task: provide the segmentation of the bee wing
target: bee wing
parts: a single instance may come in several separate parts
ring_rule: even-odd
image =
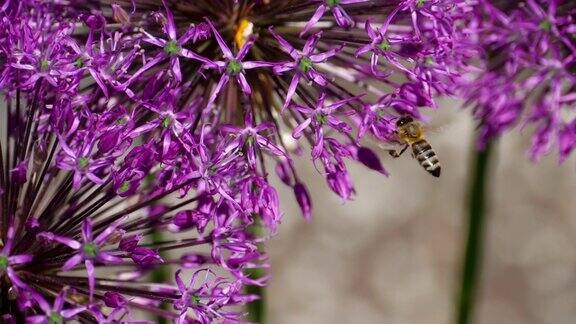
[[[422,128],[423,128],[425,134],[430,135],[436,135],[444,133],[449,131],[455,124],[454,122],[455,118],[447,117],[449,118],[445,118],[435,119],[431,122],[430,123],[422,124]]]
[[[396,137],[396,138],[386,142],[378,142],[377,145],[379,148],[385,151],[395,151],[402,148],[402,147],[406,145],[407,144],[400,139],[401,138]]]
[[[439,126],[435,125],[424,125],[423,128],[425,134],[430,135],[435,135],[443,133],[444,133],[451,127],[448,125]]]

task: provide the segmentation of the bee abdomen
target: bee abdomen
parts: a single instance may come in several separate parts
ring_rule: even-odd
[[[412,145],[413,152],[414,156],[425,170],[435,177],[439,177],[441,170],[439,160],[436,154],[429,143],[425,140],[420,140]]]

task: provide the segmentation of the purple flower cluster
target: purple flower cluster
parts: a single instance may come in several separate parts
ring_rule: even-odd
[[[355,193],[345,162],[352,158],[373,170],[387,174],[375,153],[360,143],[367,134],[383,142],[394,141],[395,120],[402,115],[420,116],[419,109],[435,107],[433,96],[447,94],[456,77],[452,68],[466,56],[453,51],[459,47],[454,26],[462,20],[468,8],[463,0],[285,0],[114,1],[77,0],[67,1],[5,0],[0,7],[0,254],[0,314],[6,322],[58,323],[71,319],[87,322],[130,322],[139,310],[179,322],[229,322],[243,320],[237,306],[252,301],[255,297],[244,293],[244,285],[266,285],[267,276],[255,277],[249,273],[269,267],[259,244],[276,231],[281,219],[277,190],[269,183],[269,163],[275,163],[275,174],[293,191],[306,219],[312,215],[312,202],[304,181],[297,175],[293,160],[311,146],[311,159],[324,176],[329,188],[345,200]],[[168,279],[153,279],[159,269],[173,274]]]
[[[474,115],[480,122],[481,132],[480,145],[484,145],[490,140],[516,125],[532,128],[534,132],[530,154],[531,158],[536,160],[557,146],[561,162],[576,148],[576,2],[559,0],[493,1],[479,0],[473,7],[468,20],[461,30],[462,34],[466,36],[468,46],[478,51],[478,55],[473,57],[471,65],[467,67],[467,78],[462,80],[463,95],[474,108]]]

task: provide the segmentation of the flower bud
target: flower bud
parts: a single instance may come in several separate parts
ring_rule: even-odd
[[[151,249],[142,247],[135,247],[131,252],[131,257],[134,262],[139,265],[143,266],[147,266],[164,262],[163,260],[157,252]]]
[[[287,161],[279,161],[277,164],[275,169],[278,176],[281,180],[281,181],[287,185],[292,185],[292,181],[290,173],[290,169],[289,165]]]
[[[125,298],[120,294],[116,292],[112,292],[110,291],[104,294],[104,302],[106,306],[113,308],[120,308],[127,304],[127,302]]]
[[[388,173],[383,167],[378,156],[370,149],[365,147],[360,147],[357,152],[357,159],[363,164],[367,167],[371,169],[379,172],[387,176]]]
[[[142,238],[142,234],[136,234],[138,235],[133,235],[125,237],[123,237],[120,241],[119,245],[119,249],[123,251],[130,252],[134,250],[135,249]]]
[[[303,215],[306,220],[309,220],[311,217],[312,207],[312,203],[308,192],[305,186],[301,183],[296,183],[294,186],[294,193]]]
[[[198,228],[201,232],[205,227],[209,219],[207,214],[201,212],[196,210],[188,210],[182,211],[177,213],[172,220],[173,224],[177,226],[180,230],[189,229],[193,227]]]

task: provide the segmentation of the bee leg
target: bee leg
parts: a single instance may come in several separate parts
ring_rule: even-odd
[[[397,158],[401,156],[407,149],[409,146],[410,145],[405,145],[403,149],[399,152],[395,150],[390,150],[389,153],[392,157]]]

